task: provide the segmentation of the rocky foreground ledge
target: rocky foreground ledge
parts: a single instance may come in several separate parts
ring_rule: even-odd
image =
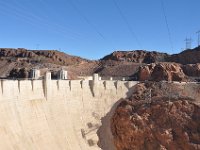
[[[173,150],[179,149],[184,150],[200,150],[200,107],[198,104],[199,99],[193,99],[187,96],[179,95],[179,97],[175,97],[173,96],[169,97],[165,94],[160,93],[161,89],[162,89],[161,85],[149,84],[151,85],[143,84],[139,84],[135,87],[137,89],[130,99],[125,99],[120,103],[116,109],[114,114],[111,120],[111,128],[114,139],[114,143],[117,149],[118,150],[164,150],[168,149]],[[147,99],[148,92],[151,87],[152,91],[152,97],[151,101],[146,101],[145,98]],[[158,86],[160,89],[159,91]]]

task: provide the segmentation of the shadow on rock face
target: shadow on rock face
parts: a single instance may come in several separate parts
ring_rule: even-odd
[[[97,132],[98,138],[99,136],[98,146],[103,150],[116,150],[114,142],[113,137],[111,130],[111,123],[112,119],[117,107],[118,107],[118,106],[124,99],[120,98],[122,99],[120,99],[113,105],[111,109],[105,116],[101,118],[101,124],[102,124],[99,128]],[[131,96],[135,91],[135,87],[138,87],[135,85],[130,87],[127,82],[125,85],[127,89],[129,89],[127,93],[126,92],[126,96],[127,98]]]

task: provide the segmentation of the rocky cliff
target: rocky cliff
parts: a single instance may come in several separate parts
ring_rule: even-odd
[[[17,49],[1,48],[0,51],[0,57],[11,61],[18,60],[18,61],[23,60],[29,62],[47,63],[51,63],[61,65],[71,65],[78,64],[83,62],[87,62],[90,61],[76,56],[72,56],[56,50],[29,50],[21,48]]]
[[[170,55],[166,53],[162,53],[154,51],[137,50],[131,51],[116,51],[102,58],[102,60],[109,60],[122,61],[126,61],[140,63],[146,63],[165,62],[174,62],[182,64],[195,64],[200,62],[200,47],[196,47],[196,48],[183,51],[181,53],[175,54]]]
[[[199,101],[198,96],[193,98],[189,96],[191,90],[196,90],[198,93],[198,88],[191,87],[187,89],[189,90],[182,89],[182,85],[167,84],[161,83],[142,83],[135,86],[135,91],[132,96],[128,99],[124,99],[117,107],[113,116],[111,120],[111,127],[112,133],[114,137],[114,143],[117,149],[118,150],[128,149],[129,150],[155,150],[159,149],[163,150],[170,149],[195,150],[199,150],[200,146],[200,131],[199,133],[200,122],[198,118],[200,117],[200,112]],[[148,93],[151,88],[152,92],[152,100],[148,99]]]
[[[156,150],[160,149],[164,150],[168,149],[197,150],[200,148],[198,145],[200,142],[200,137],[199,130],[200,122],[198,118],[200,117],[200,107],[186,100],[182,101],[178,100],[170,103],[162,101],[157,103],[153,103],[151,106],[143,105],[132,106],[125,102],[125,101],[119,105],[113,117],[112,122],[112,132],[114,136],[114,142],[118,150],[128,149],[131,150]]]
[[[169,56],[169,55],[165,53],[161,53],[154,51],[151,52],[142,50],[135,50],[133,51],[116,51],[112,53],[109,55],[108,55],[101,59],[104,60],[110,60],[121,61],[125,61],[139,63],[147,63],[162,62],[166,60]]]
[[[188,78],[185,74],[180,64],[174,63],[153,63],[151,64],[145,65],[140,67],[138,73],[138,79],[141,81],[149,80],[156,81],[164,81],[162,80],[169,81],[187,81],[188,79]]]

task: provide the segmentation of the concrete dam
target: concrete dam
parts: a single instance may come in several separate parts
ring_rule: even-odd
[[[98,75],[94,75],[92,80],[51,80],[51,73],[46,73],[44,80],[0,80],[0,149],[5,150],[97,150],[102,149],[107,150],[111,150],[115,149],[112,140],[112,135],[110,129],[110,117],[112,114],[112,109],[119,103],[121,98],[125,98],[131,95],[133,91],[133,86],[138,83],[135,81],[125,81],[99,80]]]

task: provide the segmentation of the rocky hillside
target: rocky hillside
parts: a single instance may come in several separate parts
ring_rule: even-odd
[[[162,62],[166,60],[169,56],[169,55],[165,53],[161,53],[154,51],[150,52],[142,50],[135,50],[133,51],[116,51],[112,53],[109,55],[108,55],[101,59],[104,60],[110,60],[121,61],[125,61],[139,63],[147,63]]]
[[[141,50],[129,51],[116,51],[111,54],[106,56],[100,60],[92,61],[75,56],[73,56],[54,50],[38,50],[16,49],[0,48],[0,78],[8,78],[6,77],[14,78],[23,78],[28,77],[30,73],[30,69],[34,67],[38,68],[42,71],[42,75],[47,69],[53,73],[53,77],[56,77],[56,73],[59,69],[64,68],[69,72],[74,79],[78,76],[89,76],[94,73],[98,73],[102,76],[107,77],[111,76],[118,77],[127,77],[131,79],[147,80],[151,79],[162,80],[168,80],[185,81],[187,77],[191,77],[196,79],[200,74],[200,67],[198,63],[200,63],[199,57],[200,53],[200,47],[193,49],[184,51],[179,54],[171,55],[164,53],[154,52],[156,51],[150,52]],[[172,66],[172,62],[177,62],[175,63]]]
[[[200,63],[200,47],[196,47],[196,48],[183,51],[181,53],[170,55],[166,53],[162,53],[154,51],[135,50],[133,51],[116,51],[102,58],[102,60],[110,60],[121,61],[125,61],[139,63],[145,63],[150,64],[148,63],[165,62],[174,62],[182,64],[193,64]]]
[[[183,64],[193,64],[200,63],[200,46],[198,47],[197,47],[193,49],[189,49],[182,52],[178,54],[171,55],[167,60],[167,61],[171,62],[175,62]]]
[[[42,75],[43,75],[45,71],[49,70],[53,73],[53,77],[56,77],[56,72],[62,68],[69,70],[69,75],[71,75],[74,79],[78,75],[66,67],[74,67],[78,65],[89,64],[87,63],[93,62],[92,61],[75,56],[72,56],[56,50],[30,50],[19,48],[20,49],[15,49],[1,48],[0,51],[0,77],[5,78],[9,77],[10,78],[28,78],[30,73],[30,69],[34,67],[35,67],[41,70]]]
[[[56,50],[36,50],[18,49],[11,49],[1,48],[0,51],[0,58],[2,59],[6,59],[11,61],[20,60],[18,61],[23,60],[27,62],[38,63],[51,63],[61,65],[66,65],[64,66],[78,64],[85,62],[88,62],[88,60],[78,57],[69,55],[62,52],[60,52]]]

